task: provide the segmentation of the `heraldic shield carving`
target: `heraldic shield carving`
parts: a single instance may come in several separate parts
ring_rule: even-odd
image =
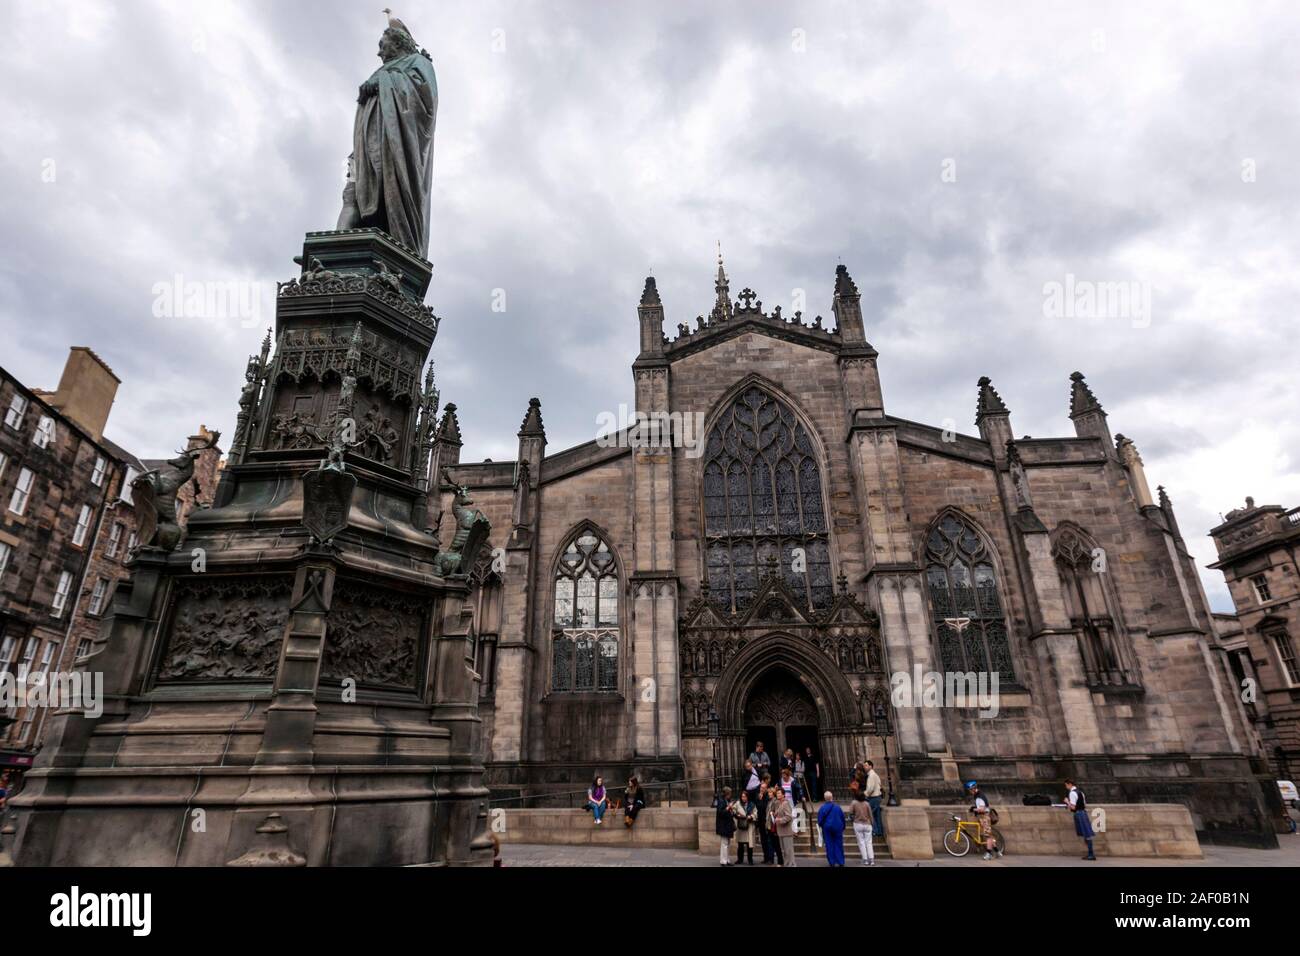
[[[355,476],[345,471],[331,468],[323,468],[309,472],[303,476],[304,497],[303,524],[315,541],[325,544],[346,527],[357,480]]]

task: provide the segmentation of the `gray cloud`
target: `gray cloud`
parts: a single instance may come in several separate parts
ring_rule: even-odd
[[[482,3],[412,4],[398,11],[435,58],[440,84],[430,302],[445,320],[434,353],[444,397],[459,405],[468,458],[510,458],[528,397],[541,397],[553,450],[593,438],[597,414],[631,401],[637,299],[645,273],[656,274],[672,329],[711,307],[714,241],[721,239],[735,290],[751,285],[770,308],[805,290],[808,313],[828,316],[834,264],[845,261],[859,283],[891,413],[972,429],[974,380],[989,373],[1010,405],[1017,434],[1068,434],[1068,372],[1083,369],[1119,431],[1138,442],[1153,482],[1168,486],[1200,563],[1213,559],[1205,530],[1246,494],[1290,504],[1300,499],[1294,378],[1297,178],[1295,14],[1286,3],[1042,6],[728,3],[724,4]],[[155,318],[153,286],[172,278],[270,283],[290,277],[304,231],[333,225],[356,88],[372,69],[381,16],[352,2],[58,3],[13,6],[1,61],[0,164],[10,214],[0,259],[0,315],[6,366],[34,385],[54,385],[68,344],[91,344],[124,378],[109,434],[144,457],[162,455],[200,423],[231,430],[244,357],[258,347],[270,308],[256,325],[230,317]],[[1066,278],[1148,283],[1152,322],[1046,319],[1043,285]],[[1217,572],[1205,581],[1217,607],[1227,599]],[[507,312],[490,311],[495,289],[507,292]],[[940,181],[946,159],[956,161],[956,182]]]

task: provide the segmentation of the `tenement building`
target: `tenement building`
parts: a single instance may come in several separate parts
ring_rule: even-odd
[[[1009,408],[987,377],[977,381],[973,436],[888,414],[857,288],[843,265],[835,273],[830,322],[766,309],[749,288],[734,299],[720,260],[712,309],[669,339],[656,280],[647,278],[637,311],[641,348],[632,365],[637,412],[626,428],[571,449],[549,450],[540,402],[529,402],[513,462],[463,463],[455,404],[445,408],[432,453],[492,521],[492,539],[476,567],[476,653],[489,783],[497,795],[524,798],[586,787],[592,777],[694,780],[693,796],[707,795],[715,755],[730,780],[758,740],[770,751],[811,748],[831,784],[843,783],[855,758],[891,756],[892,786],[900,797],[953,802],[971,776],[1000,801],[1057,789],[1066,774],[1084,782],[1093,802],[1177,801],[1189,805],[1204,839],[1273,842],[1265,795],[1240,701],[1210,653],[1212,617],[1168,495],[1151,490],[1134,442],[1112,432],[1102,405],[1080,373],[1061,378],[1073,436],[1015,439]],[[997,715],[942,693],[957,675],[997,682]]]
[[[0,673],[27,684],[70,669],[109,605],[117,584],[127,576],[126,563],[137,546],[136,521],[131,500],[131,481],[157,463],[143,463],[103,435],[120,380],[92,349],[72,347],[57,389],[52,392],[23,385],[18,379],[0,368],[0,552]],[[0,768],[22,771],[30,766],[40,744],[48,708],[18,706],[7,700],[0,705]],[[211,499],[221,453],[213,448],[205,451],[196,480],[184,492],[186,510]]]
[[[1300,544],[1300,508],[1286,509],[1278,505],[1256,506],[1254,498],[1246,498],[1245,507],[1230,511],[1212,533],[1220,559],[1211,566],[1223,572],[1236,608],[1236,617],[1221,628],[1220,643],[1226,650],[1230,676],[1244,692],[1244,706],[1257,735],[1264,758],[1279,779],[1293,780],[1300,771],[1300,657],[1297,653],[1300,624],[1300,567],[1297,563],[1297,549]]]

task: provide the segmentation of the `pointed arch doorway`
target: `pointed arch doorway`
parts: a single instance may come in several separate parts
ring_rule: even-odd
[[[756,742],[762,741],[765,749],[771,756],[774,778],[780,763],[779,756],[788,747],[801,754],[809,746],[815,755],[820,755],[818,736],[819,717],[816,703],[804,684],[788,670],[782,667],[773,667],[758,678],[745,699],[743,715],[747,746],[752,749]]]

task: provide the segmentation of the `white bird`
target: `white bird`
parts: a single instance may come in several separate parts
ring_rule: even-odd
[[[388,26],[401,30],[411,36],[411,32],[401,20],[393,16],[390,8],[384,8],[382,12],[386,14],[388,19]]]

